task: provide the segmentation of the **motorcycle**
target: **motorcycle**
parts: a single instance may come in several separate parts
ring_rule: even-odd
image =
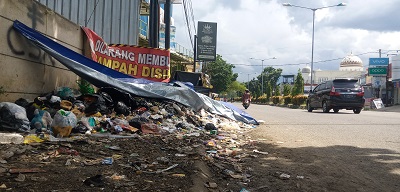
[[[250,105],[250,100],[246,99],[248,100],[245,100],[242,104],[245,109],[247,109]]]

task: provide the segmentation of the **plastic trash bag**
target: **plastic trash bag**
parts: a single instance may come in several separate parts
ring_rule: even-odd
[[[77,119],[75,115],[75,114],[70,111],[66,111],[62,109],[60,109],[55,115],[51,126],[53,131],[53,134],[56,136],[66,137],[69,136],[72,130],[77,124]]]
[[[114,110],[118,116],[118,114],[124,114],[122,115],[128,116],[130,113],[130,108],[123,102],[122,101],[118,101],[114,109]]]
[[[36,109],[34,113],[35,116],[34,117],[31,122],[31,127],[32,129],[36,129],[36,133],[41,133],[50,130],[53,119],[52,119],[50,114],[49,112],[44,110]]]
[[[101,95],[97,94],[93,94],[89,95],[83,95],[77,99],[82,100],[85,105],[86,106],[84,111],[88,117],[89,116],[95,114],[99,112],[103,115],[106,115],[111,113],[111,110],[107,107],[106,102],[106,100]]]
[[[0,130],[10,131],[15,132],[28,132],[30,129],[30,123],[28,118],[27,117],[25,108],[13,103],[9,102],[3,102],[1,103],[0,104]]]

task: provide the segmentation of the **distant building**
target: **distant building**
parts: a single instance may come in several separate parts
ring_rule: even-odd
[[[365,72],[363,67],[363,63],[361,59],[357,56],[356,56],[351,53],[351,54],[347,55],[341,62],[339,66],[339,70],[324,70],[318,69],[313,71],[313,76],[312,80],[313,88],[318,84],[325,81],[330,80],[341,78],[352,78],[359,79],[359,80],[365,76]],[[310,89],[311,79],[311,68],[307,66],[307,67],[303,68],[302,70],[302,74],[304,81],[304,93],[308,93]]]

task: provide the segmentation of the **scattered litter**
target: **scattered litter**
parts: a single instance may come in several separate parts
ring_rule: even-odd
[[[255,153],[267,155],[270,153],[266,152],[259,151],[255,149],[255,150],[252,151]]]
[[[113,163],[113,158],[109,157],[106,157],[108,158],[104,158],[102,161],[102,164],[107,165],[112,165]]]
[[[188,155],[184,154],[178,154],[178,153],[174,155],[177,157],[186,157]]]
[[[64,164],[67,166],[71,165],[71,159],[67,159],[66,163]]]
[[[185,177],[187,175],[183,174],[172,174],[173,177]]]
[[[283,179],[286,180],[284,179],[289,179],[290,177],[290,175],[285,173],[281,173],[279,176],[279,178]]]
[[[219,186],[214,182],[207,182],[203,185],[205,185],[205,187],[210,188],[216,188]]]
[[[109,149],[117,151],[121,151],[122,149],[118,146],[110,146],[106,145],[105,147]]]
[[[21,182],[25,181],[26,180],[26,176],[25,175],[20,173],[17,178],[15,178],[16,181]]]
[[[9,173],[13,174],[16,173],[33,173],[46,172],[45,170],[37,168],[23,169],[25,168],[11,168],[13,169],[9,169]]]
[[[263,120],[257,120],[257,121],[260,125],[265,124],[265,121]]]
[[[24,142],[24,138],[21,134],[15,133],[0,133],[0,144],[20,144]],[[0,119],[1,121],[1,116]]]
[[[113,174],[113,175],[109,177],[110,179],[115,180],[122,180],[126,179],[126,176],[124,175],[119,175],[116,173]]]

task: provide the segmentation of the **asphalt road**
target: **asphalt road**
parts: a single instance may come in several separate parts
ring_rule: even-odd
[[[355,114],[351,111],[341,110],[337,113],[324,113],[320,110],[315,110],[311,113],[301,109],[294,109],[264,105],[257,105],[253,104],[245,111],[258,120],[264,120],[265,124],[261,125],[246,134],[249,138],[259,141],[257,146],[259,150],[270,153],[263,158],[251,161],[250,166],[254,172],[253,182],[255,186],[267,186],[269,187],[259,191],[336,191],[340,192],[355,191],[365,192],[386,191],[400,191],[400,133],[400,112],[363,111],[359,114]],[[283,173],[282,172],[292,176],[286,180],[274,179],[274,173]],[[304,176],[305,179],[299,179],[295,176]],[[234,104],[242,109],[240,103]]]
[[[311,113],[301,109],[294,109],[265,105],[259,105],[253,104],[245,111],[258,120],[264,120],[266,124],[258,126],[257,131],[259,137],[272,137],[277,143],[283,147],[302,147],[307,146],[320,147],[324,147],[336,145],[341,145],[358,147],[363,148],[375,148],[391,150],[400,154],[400,113],[396,112],[363,111],[359,114],[355,114],[349,110],[340,110],[339,113],[323,113],[322,110],[315,110]],[[241,109],[243,109],[239,102],[234,104]]]

